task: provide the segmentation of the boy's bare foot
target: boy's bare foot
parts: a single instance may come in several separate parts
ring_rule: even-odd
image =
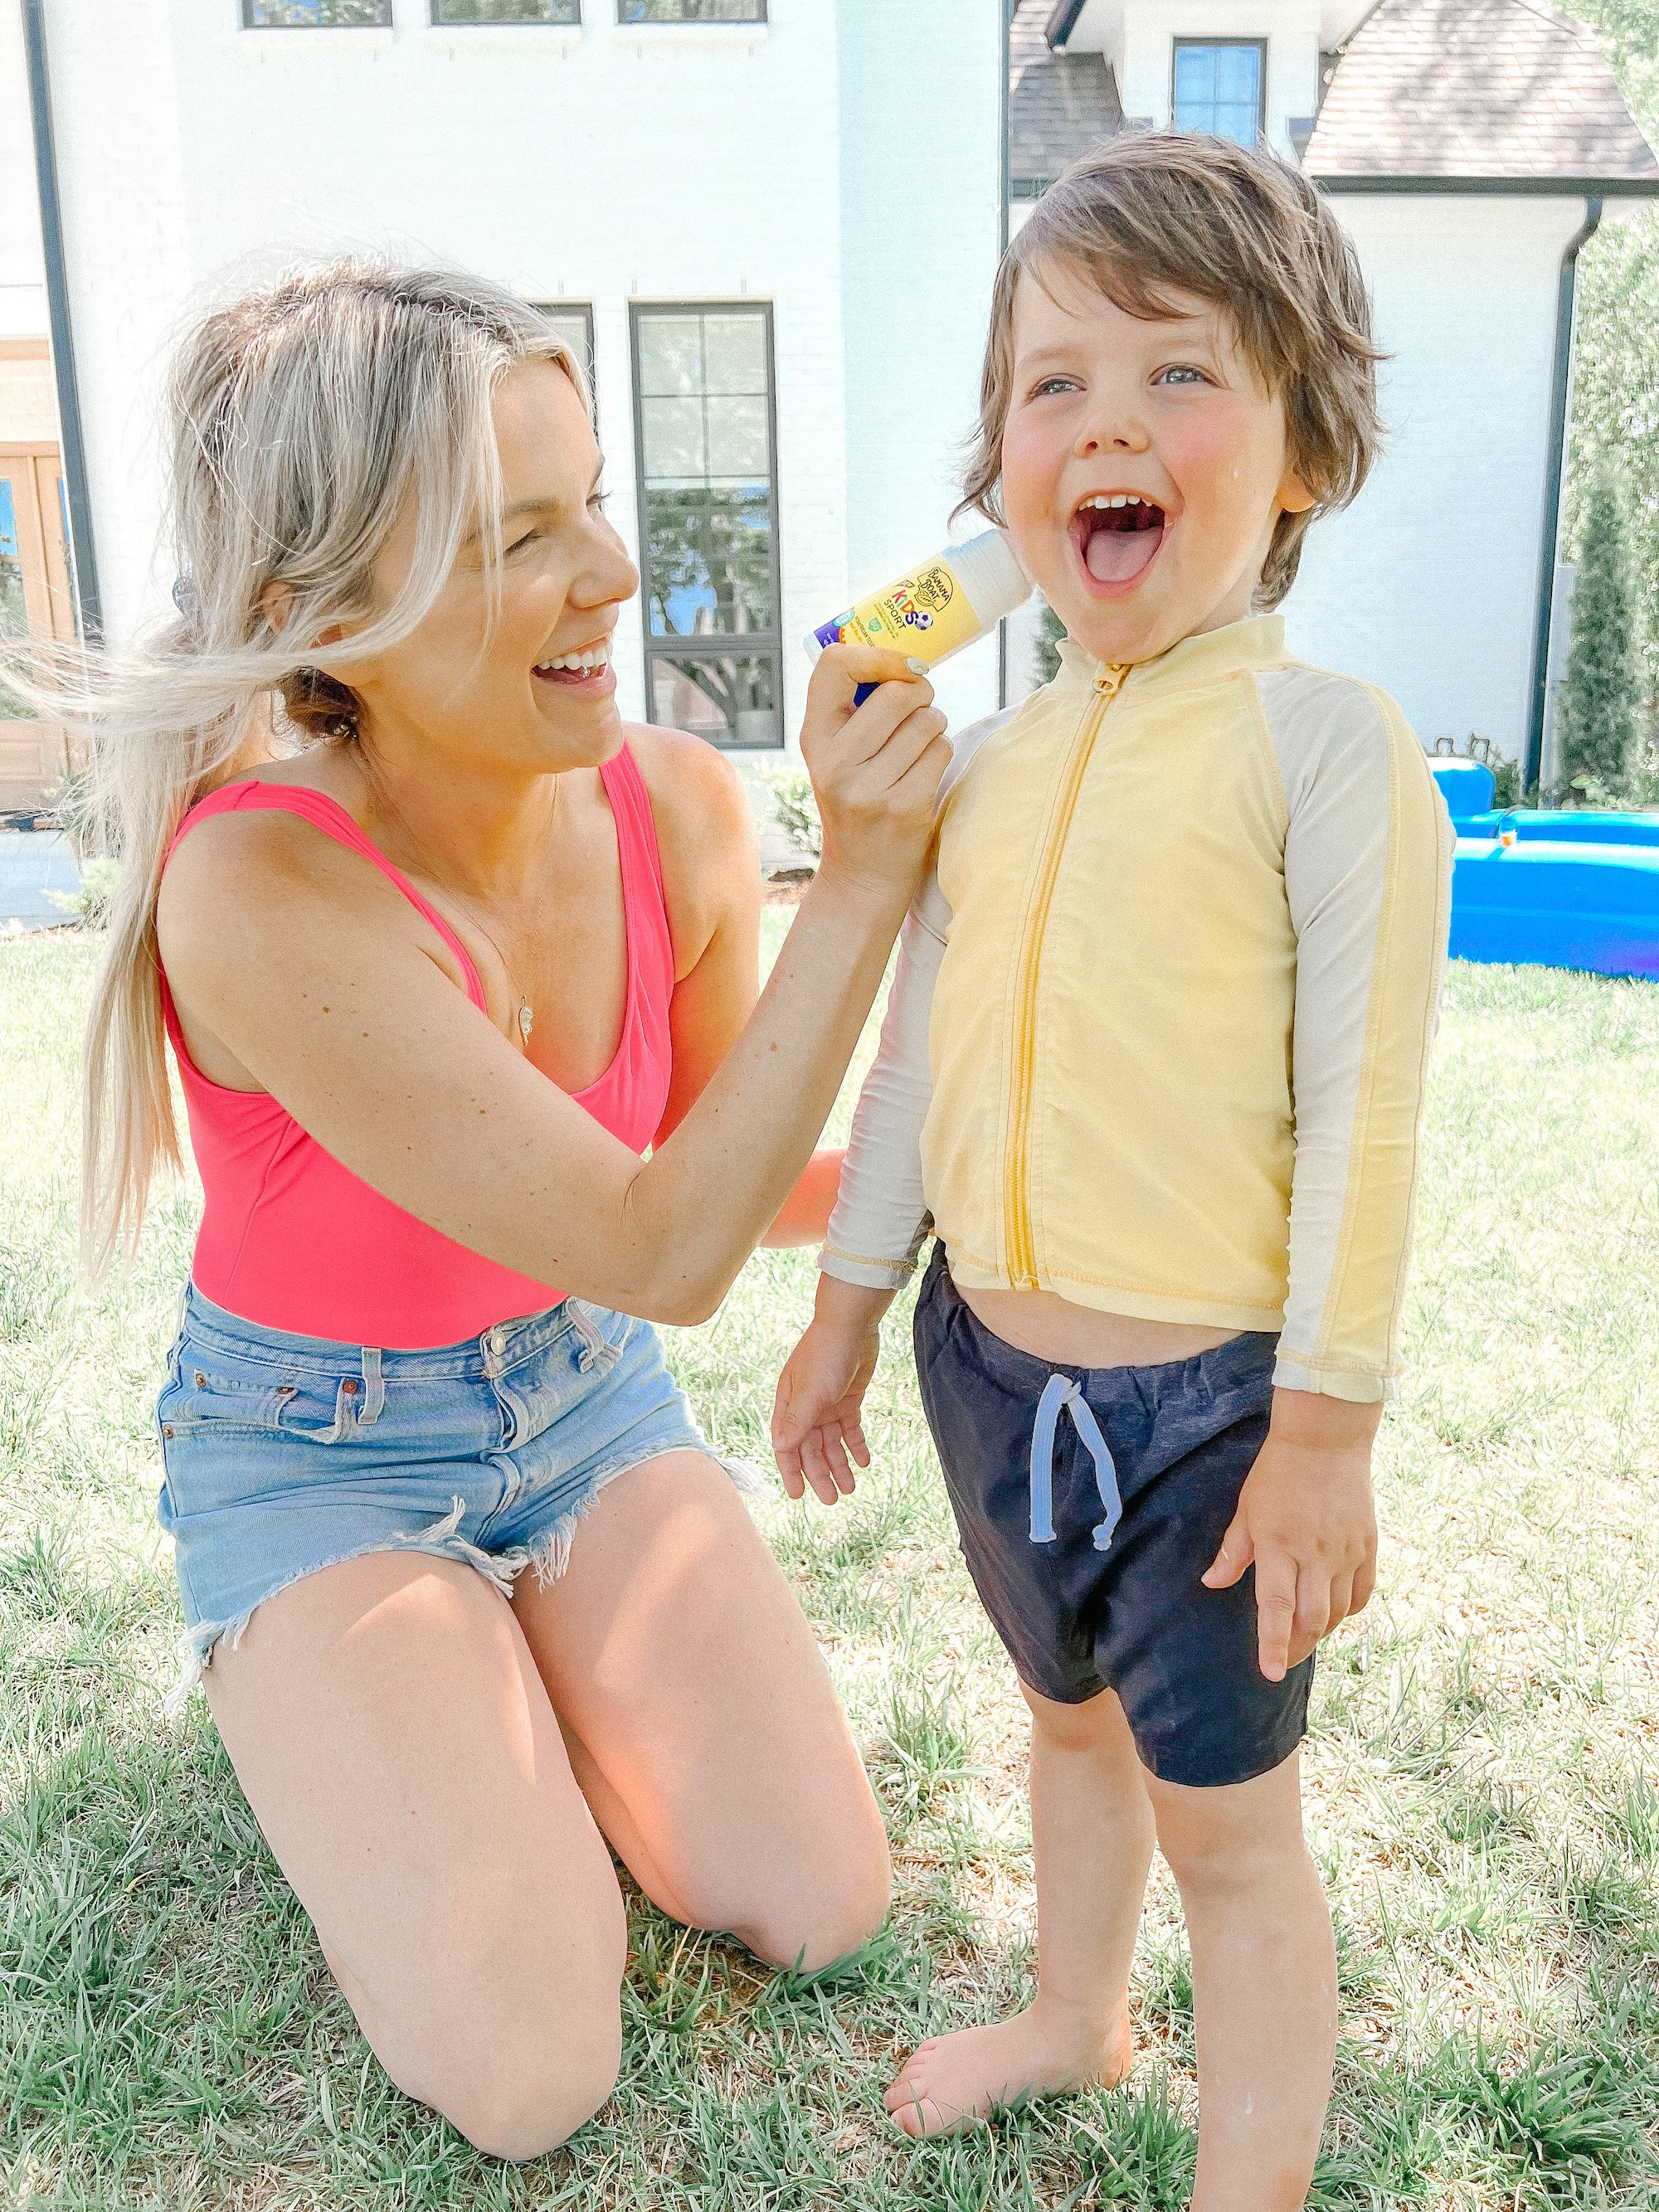
[[[1129,2072],[1133,2046],[1127,2018],[1114,2026],[1103,2039],[1091,2033],[1081,2035],[1076,2020],[1056,2017],[1035,2004],[1008,2021],[927,2040],[914,2053],[884,2096],[885,2107],[899,2128],[915,2138],[957,2131],[988,2117],[993,2107],[1014,2101],[1023,2094],[1055,2094],[1095,2084],[1110,2086]]]

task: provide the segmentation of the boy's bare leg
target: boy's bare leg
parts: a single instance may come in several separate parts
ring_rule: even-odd
[[[885,2095],[885,2105],[902,2130],[916,2136],[958,2128],[1024,2093],[1055,2092],[1121,2077],[1132,2061],[1127,2002],[1129,1972],[1154,1838],[1152,1813],[1133,1744],[1117,1697],[1109,1691],[1079,1706],[1053,1703],[1026,1690],[1033,1717],[1030,1797],[1038,1909],[1038,1990],[1034,2003],[1009,2021],[930,2039],[917,2050]]]
[[[1176,1878],[1188,1925],[1193,1966],[1200,2119],[1198,2173],[1191,2212],[1295,2212],[1306,2200],[1329,2097],[1336,2027],[1336,1970],[1329,1910],[1302,1832],[1298,1758],[1293,1755],[1268,1774],[1239,1785],[1198,1790],[1146,1779],[1161,1847]]]

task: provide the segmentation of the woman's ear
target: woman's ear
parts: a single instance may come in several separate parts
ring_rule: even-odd
[[[280,635],[289,621],[296,595],[292,586],[280,582],[272,582],[265,586],[259,594],[258,605],[274,632]],[[313,657],[319,655],[349,635],[349,624],[332,624],[319,635],[314,642]]]

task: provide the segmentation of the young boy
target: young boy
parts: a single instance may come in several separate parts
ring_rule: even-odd
[[[1278,617],[1310,520],[1359,491],[1378,441],[1368,301],[1351,250],[1313,188],[1271,156],[1206,138],[1155,135],[1119,143],[1078,163],[1036,207],[999,275],[967,502],[1000,521],[1068,633],[1060,673],[1032,699],[958,738],[941,803],[936,871],[911,912],[878,1060],[863,1091],[811,1323],[781,1378],[774,1440],[787,1488],[833,1501],[869,1458],[858,1423],[884,1313],[932,1227],[939,1236],[914,1319],[921,1388],[970,1571],[1029,1700],[1040,1970],[1036,2001],[1012,2020],[925,2043],[886,2096],[896,2124],[916,2136],[959,2125],[1020,2094],[1117,2079],[1131,2063],[1128,1972],[1154,1838],[1176,1873],[1191,1937],[1200,2106],[1197,2212],[1272,2212],[1304,2203],[1329,2094],[1336,1979],[1329,1915],[1301,1830],[1298,1765],[1315,1645],[1370,1595],[1376,1544],[1369,1463],[1382,1401],[1390,1394],[1416,1175],[1421,1097],[1447,932],[1451,834],[1419,746],[1390,698],[1291,658]]]

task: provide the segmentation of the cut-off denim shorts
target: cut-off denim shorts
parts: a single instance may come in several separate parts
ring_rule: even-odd
[[[380,1350],[264,1328],[227,1312],[188,1285],[156,1415],[164,1470],[157,1518],[172,1539],[186,1628],[182,1672],[167,1705],[179,1706],[224,1638],[234,1647],[256,1607],[305,1576],[370,1553],[405,1549],[467,1563],[506,1595],[526,1567],[545,1583],[564,1572],[576,1524],[613,1478],[665,1452],[690,1449],[718,1460],[741,1490],[763,1486],[758,1469],[715,1453],[667,1368],[650,1324],[571,1298],[453,1346],[419,1351]]]

